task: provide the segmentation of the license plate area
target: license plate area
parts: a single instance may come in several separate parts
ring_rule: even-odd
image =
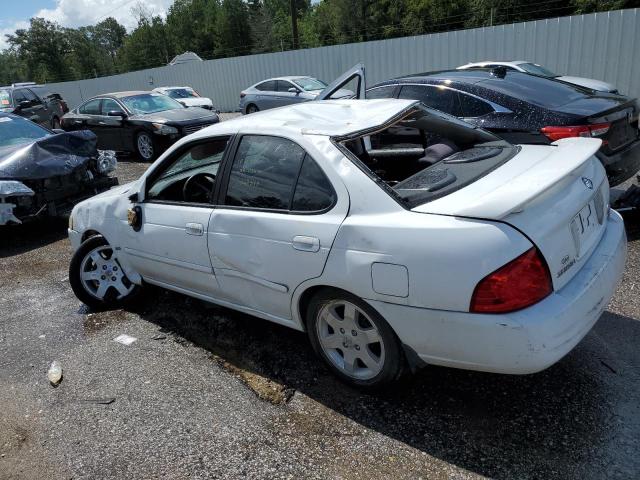
[[[583,253],[589,250],[590,245],[595,241],[597,234],[601,229],[604,221],[604,200],[600,187],[583,208],[573,217],[570,224],[570,228],[576,251],[576,258],[580,258]]]

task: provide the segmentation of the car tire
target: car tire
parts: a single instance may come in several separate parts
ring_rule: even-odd
[[[134,145],[136,153],[141,160],[148,162],[154,160],[156,156],[157,152],[157,147],[155,142],[151,133],[144,131],[142,131],[137,133],[135,137],[135,145]]]
[[[72,289],[77,298],[90,307],[97,310],[120,307],[127,304],[140,294],[141,287],[131,282],[123,271],[117,259],[113,257],[113,249],[103,236],[97,235],[85,240],[74,254],[69,267],[69,281]]]
[[[306,311],[306,326],[308,335],[314,350],[337,377],[350,385],[365,389],[375,390],[399,380],[405,371],[406,362],[400,341],[383,317],[362,299],[343,291],[334,289],[325,289],[312,296]]]
[[[58,117],[54,117],[51,122],[51,128],[54,129],[61,129],[61,125],[60,121]]]
[[[255,113],[259,111],[259,108],[254,104],[249,104],[246,109],[246,114],[250,114]]]

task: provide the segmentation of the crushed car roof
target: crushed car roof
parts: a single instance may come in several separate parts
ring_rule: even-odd
[[[330,100],[306,102],[279,108],[258,112],[221,123],[203,130],[195,135],[202,137],[210,136],[213,131],[229,133],[242,132],[255,132],[279,130],[288,130],[293,133],[312,135],[341,136],[379,126],[411,106],[420,103],[414,100],[386,99],[374,99],[370,100]]]

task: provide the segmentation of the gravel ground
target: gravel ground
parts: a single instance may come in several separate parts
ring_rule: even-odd
[[[476,478],[561,479],[638,478],[640,474],[640,349],[640,300],[637,295],[640,266],[640,220],[628,217],[629,259],[621,287],[593,331],[565,359],[543,373],[527,376],[504,376],[430,367],[388,393],[367,396],[338,383],[315,358],[302,334],[244,315],[159,289],[149,289],[134,309],[92,313],[80,304],[69,289],[67,271],[71,253],[64,222],[46,222],[0,230],[0,479],[67,479],[302,478]],[[122,182],[137,178],[149,165],[121,160],[118,173]],[[50,387],[45,373],[51,360],[61,361],[65,378],[57,388]],[[138,339],[128,347],[112,340],[123,333]]]

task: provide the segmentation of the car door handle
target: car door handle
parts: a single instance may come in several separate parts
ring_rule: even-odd
[[[318,238],[307,236],[295,236],[292,240],[292,245],[294,249],[298,250],[311,252],[315,252],[319,251],[320,246],[320,242]]]
[[[101,125],[106,125],[106,122],[102,121],[99,121],[98,124]]]
[[[202,224],[198,223],[187,223],[185,227],[185,232],[190,235],[202,236],[204,232],[204,228]]]

